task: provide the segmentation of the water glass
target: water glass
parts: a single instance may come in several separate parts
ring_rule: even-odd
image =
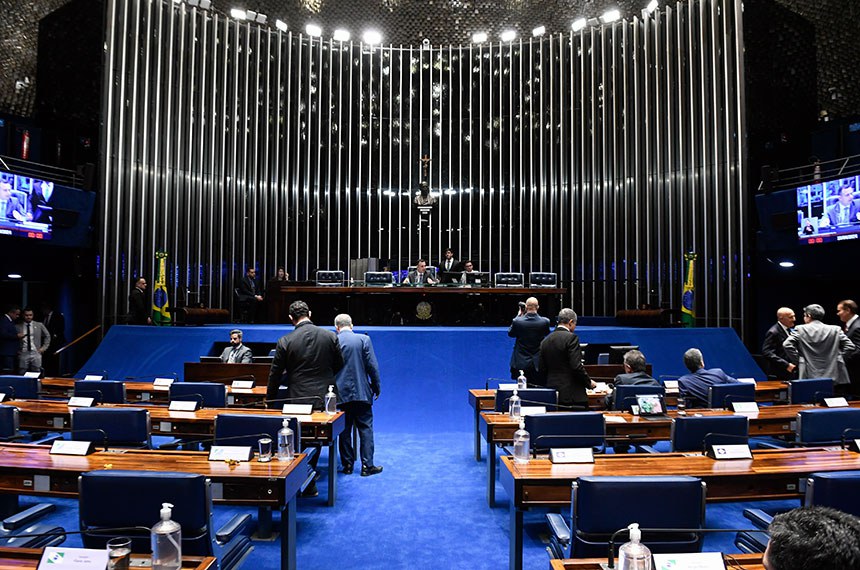
[[[108,565],[108,570],[129,570],[131,551],[131,539],[128,537],[116,537],[111,539],[107,543],[107,548],[109,556]]]
[[[258,440],[259,451],[258,460],[260,462],[267,462],[271,461],[272,457],[272,447],[273,441],[270,437],[265,437]]]

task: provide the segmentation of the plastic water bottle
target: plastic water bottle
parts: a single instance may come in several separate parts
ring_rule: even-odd
[[[151,529],[152,566],[153,570],[178,570],[181,566],[181,526],[171,519],[173,505],[169,503],[163,503],[160,513],[162,519]]]
[[[524,374],[524,370],[519,370],[519,376],[517,380],[517,385],[518,389],[522,390],[527,388],[527,380]]]
[[[294,455],[293,446],[293,430],[289,428],[289,418],[284,418],[282,425],[283,427],[278,431],[277,438],[277,457],[279,461],[291,461]]]
[[[524,421],[522,419],[519,424],[519,429],[513,434],[513,447],[514,461],[517,463],[526,463],[529,461],[530,447],[530,434],[525,429]]]
[[[517,395],[517,391],[515,388],[512,395],[509,400],[509,413],[510,417],[514,419],[518,419],[521,415],[521,398]]]
[[[329,387],[328,393],[326,393],[324,403],[325,401],[325,412],[330,415],[334,415],[336,412],[336,396],[333,389],[335,387],[331,384]]]
[[[618,561],[618,570],[652,570],[652,556],[650,551],[647,546],[641,544],[641,532],[637,523],[634,523],[628,526],[630,541],[621,546],[619,550]]]

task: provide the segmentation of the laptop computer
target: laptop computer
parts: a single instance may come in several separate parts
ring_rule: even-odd
[[[221,360],[220,356],[200,356],[199,358],[200,362],[210,362],[212,363],[217,362],[221,362]]]
[[[668,419],[666,412],[666,408],[664,400],[662,396],[658,394],[646,394],[644,395],[637,395],[636,399],[639,412],[639,417],[648,420],[659,420]]]

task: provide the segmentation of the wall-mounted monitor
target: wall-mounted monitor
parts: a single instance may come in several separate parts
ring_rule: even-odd
[[[860,235],[860,195],[857,190],[860,186],[860,176],[851,176],[834,180],[817,183],[797,188],[797,235],[801,244],[813,244],[858,239]]]
[[[0,171],[0,235],[10,235],[41,240],[48,240],[52,238],[54,183],[36,178]]]

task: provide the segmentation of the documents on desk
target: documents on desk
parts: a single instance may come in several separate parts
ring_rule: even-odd
[[[726,568],[722,553],[716,552],[703,552],[699,553],[661,554],[653,554],[654,570],[723,570]]]
[[[627,420],[622,416],[618,415],[604,414],[604,423],[627,423]]]

